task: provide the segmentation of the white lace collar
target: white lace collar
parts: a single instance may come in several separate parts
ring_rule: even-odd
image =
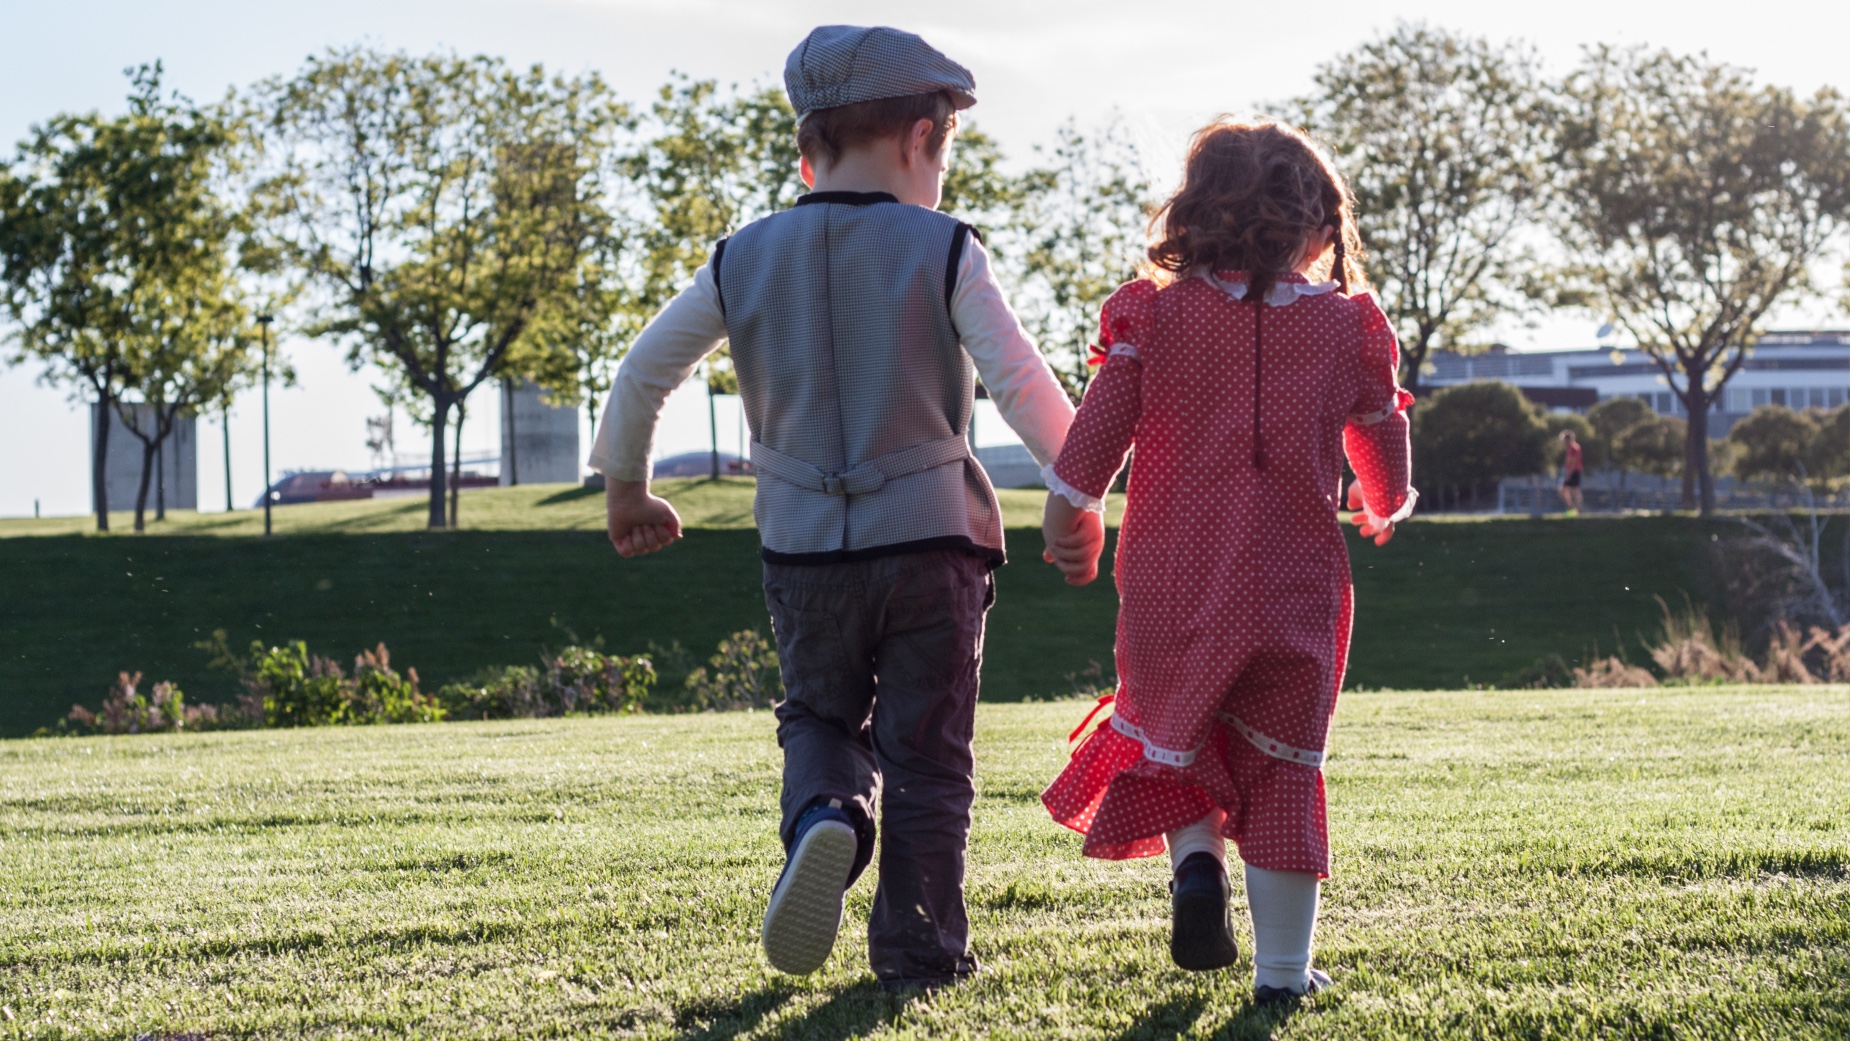
[[[1335,290],[1338,284],[1334,281],[1311,283],[1279,281],[1268,291],[1266,303],[1271,307],[1286,307],[1301,297],[1323,295]],[[1248,283],[1244,281],[1230,281],[1219,278],[1212,271],[1202,270],[1197,275],[1237,300],[1245,300],[1248,290]]]

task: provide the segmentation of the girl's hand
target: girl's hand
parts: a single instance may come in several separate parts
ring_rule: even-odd
[[[1096,579],[1105,539],[1102,515],[1076,507],[1062,495],[1050,492],[1044,509],[1043,532],[1045,545],[1042,559],[1055,565],[1063,574],[1068,585],[1083,586]]]
[[[1358,528],[1359,534],[1365,538],[1372,538],[1376,546],[1385,546],[1393,537],[1395,526],[1394,522],[1384,522],[1378,525],[1371,521],[1367,512],[1360,481],[1353,481],[1348,490],[1348,507],[1353,512],[1352,521]]]

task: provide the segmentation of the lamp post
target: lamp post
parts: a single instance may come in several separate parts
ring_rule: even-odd
[[[263,354],[262,363],[262,375],[263,387],[262,394],[264,461],[264,533],[266,537],[272,535],[272,501],[269,412],[269,368],[270,352],[268,331],[274,317],[269,314],[263,314],[256,317],[261,329]]]

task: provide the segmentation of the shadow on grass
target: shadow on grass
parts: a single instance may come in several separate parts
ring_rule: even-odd
[[[809,1041],[841,1041],[866,1034],[895,1019],[920,992],[887,993],[876,980],[864,980],[838,991],[822,1004],[782,1024],[778,1036]],[[688,1032],[679,1035],[686,1041],[727,1041],[755,1030],[767,1015],[788,1001],[797,991],[786,983],[778,982],[733,1002],[691,1006],[677,1014],[678,1025]],[[691,1021],[708,1020],[704,1025],[687,1031]]]
[[[576,501],[596,496],[600,497],[605,494],[603,489],[582,486],[562,490],[537,501],[536,506],[549,506]]]
[[[1137,1022],[1112,1037],[1114,1041],[1173,1041],[1195,1031],[1199,1020],[1210,1003],[1210,995],[1197,993],[1178,997],[1150,1006],[1138,1018]],[[1277,1006],[1261,1007],[1246,1001],[1224,1022],[1204,1036],[1220,1041],[1259,1041],[1273,1037],[1298,1011],[1299,1003]]]

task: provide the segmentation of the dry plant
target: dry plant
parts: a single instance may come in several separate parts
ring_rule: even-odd
[[[1591,662],[1586,667],[1573,667],[1574,687],[1583,689],[1604,688],[1635,688],[1656,686],[1659,682],[1650,671],[1639,666],[1633,665],[1616,656],[1611,656]]]

